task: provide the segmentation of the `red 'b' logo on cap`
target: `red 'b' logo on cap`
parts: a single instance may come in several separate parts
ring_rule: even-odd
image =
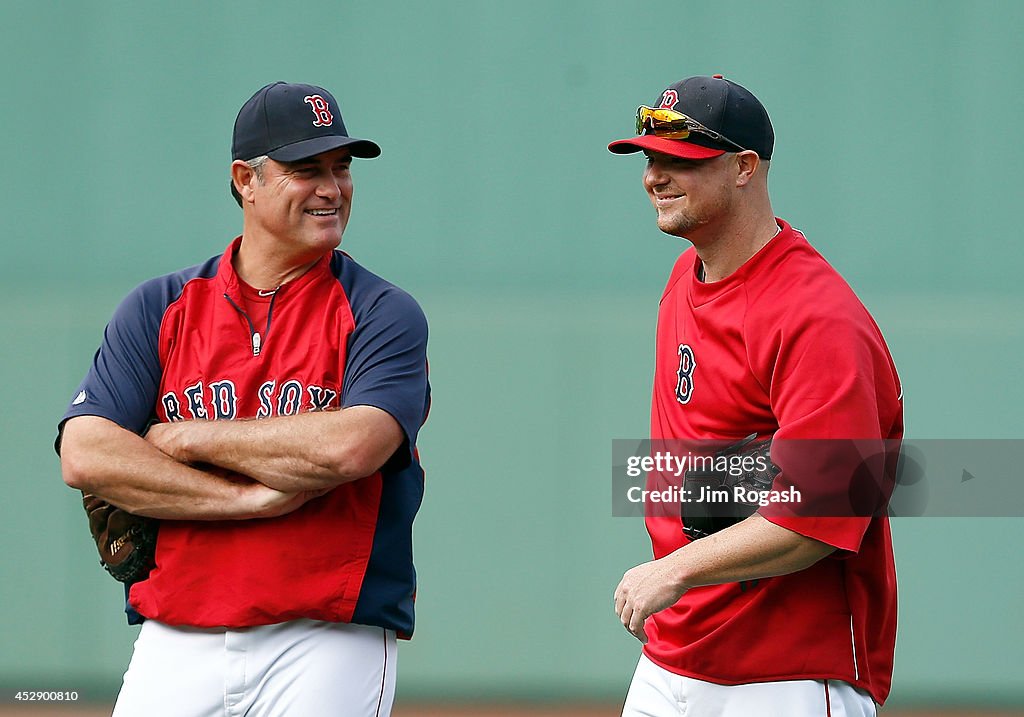
[[[660,108],[672,109],[678,101],[678,95],[675,89],[669,89],[664,92]]]
[[[315,117],[312,125],[318,127],[327,126],[331,126],[333,122],[333,116],[326,100],[321,95],[311,95],[304,97],[304,101],[310,105]]]

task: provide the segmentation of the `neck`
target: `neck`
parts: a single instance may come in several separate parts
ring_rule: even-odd
[[[243,239],[233,261],[233,267],[240,278],[253,288],[266,290],[275,289],[305,274],[321,258],[305,256],[301,257],[292,256],[280,251],[267,251],[243,234]]]
[[[725,231],[718,232],[714,237],[691,239],[704,267],[704,281],[709,283],[719,281],[729,276],[737,270],[769,242],[780,230],[771,211],[744,222],[736,222]]]

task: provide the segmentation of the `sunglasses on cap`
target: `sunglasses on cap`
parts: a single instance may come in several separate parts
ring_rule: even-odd
[[[738,151],[748,151],[744,147],[686,115],[668,108],[653,108],[641,105],[637,110],[636,119],[636,131],[638,135],[647,134],[670,139],[687,139],[691,133],[697,133],[733,147]]]

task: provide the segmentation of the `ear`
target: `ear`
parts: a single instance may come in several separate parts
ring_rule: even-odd
[[[236,190],[242,198],[243,203],[251,203],[253,200],[253,186],[257,181],[255,171],[245,162],[241,160],[232,161],[231,170],[232,181]]]
[[[757,153],[749,150],[735,154],[737,166],[736,187],[742,187],[750,183],[757,171],[761,161]]]

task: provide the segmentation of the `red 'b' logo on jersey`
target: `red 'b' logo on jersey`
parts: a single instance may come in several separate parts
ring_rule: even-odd
[[[678,348],[679,364],[677,375],[676,397],[678,402],[685,405],[690,402],[693,392],[694,384],[693,377],[694,371],[697,365],[694,353],[691,347],[685,344],[680,344]]]
[[[320,127],[327,126],[331,126],[333,122],[333,116],[326,100],[321,95],[312,95],[304,97],[304,101],[310,105],[313,111],[315,117],[313,122],[313,126]]]
[[[664,92],[660,108],[672,109],[678,101],[678,93],[674,89],[669,89]]]

